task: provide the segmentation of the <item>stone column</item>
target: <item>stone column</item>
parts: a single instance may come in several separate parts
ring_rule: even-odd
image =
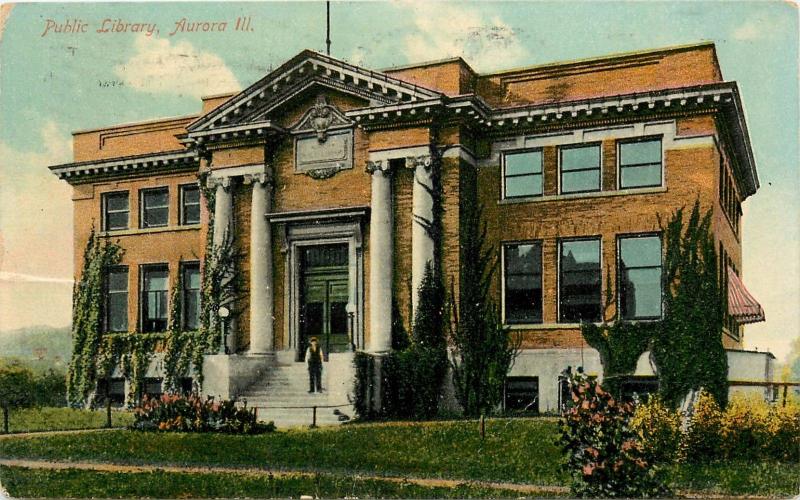
[[[232,179],[229,177],[221,177],[214,180],[216,188],[215,193],[214,218],[214,223],[213,227],[214,231],[212,243],[214,249],[218,249],[225,244],[227,239],[233,238],[233,212]],[[236,348],[236,327],[234,319],[229,319],[227,325],[227,339],[226,346],[229,353],[235,352]],[[232,304],[221,304],[226,306],[230,309]]]
[[[430,155],[406,158],[406,167],[414,169],[414,175],[412,195],[412,274],[411,278],[412,288],[412,314],[416,314],[419,296],[419,289],[424,277],[426,265],[434,262],[434,247],[435,243],[431,233],[431,225],[433,221],[433,210],[434,206],[433,193],[433,184]]]
[[[251,224],[250,231],[250,331],[250,354],[264,354],[273,352],[273,272],[271,234],[271,229],[266,217],[267,213],[271,210],[271,182],[267,174],[245,175],[245,182],[252,182]]]
[[[231,237],[233,213],[233,205],[231,183],[231,177],[222,177],[215,180],[216,187],[215,194],[213,247],[217,248],[223,245],[227,237]]]
[[[374,352],[386,352],[391,350],[393,255],[392,187],[389,161],[368,162],[367,170],[372,176],[369,249],[370,255],[369,285],[370,331],[369,351]]]

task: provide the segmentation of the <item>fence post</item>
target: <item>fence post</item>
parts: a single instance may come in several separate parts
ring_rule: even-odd
[[[8,434],[9,432],[9,407],[5,405],[3,407],[3,424],[4,434]]]
[[[783,397],[782,406],[785,407],[786,405],[788,388],[788,384],[784,385]]]
[[[317,419],[317,406],[313,406],[312,421],[311,428],[315,428],[317,427],[316,423]]]
[[[107,429],[112,427],[112,423],[111,402],[110,397],[106,396],[106,425]]]
[[[481,412],[479,424],[479,430],[482,441],[485,437],[485,414]]]

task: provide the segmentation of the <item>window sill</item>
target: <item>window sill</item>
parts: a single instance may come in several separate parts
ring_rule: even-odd
[[[504,327],[513,331],[520,330],[553,330],[580,329],[582,323],[537,323],[533,324],[505,324]],[[603,323],[593,323],[596,325],[600,325]]]
[[[652,194],[667,192],[667,188],[662,186],[661,187],[639,188],[624,189],[609,191],[590,192],[570,194],[565,194],[541,196],[519,197],[502,199],[497,202],[501,205],[509,204],[542,202],[592,198]]]
[[[147,234],[151,234],[165,232],[188,231],[201,229],[202,225],[200,224],[193,224],[191,225],[169,226],[150,228],[130,229],[122,230],[104,231],[100,232],[100,236],[123,236]]]

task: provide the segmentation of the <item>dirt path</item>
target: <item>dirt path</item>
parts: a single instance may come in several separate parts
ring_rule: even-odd
[[[0,439],[13,438],[19,438],[54,435],[65,434],[74,434],[98,432],[105,432],[124,429],[124,427],[117,427],[107,428],[80,429],[57,430],[49,431],[32,431],[20,432],[0,433]]]
[[[215,473],[238,474],[256,476],[291,477],[303,476],[312,477],[318,474],[332,476],[339,474],[321,471],[279,470],[272,470],[261,468],[242,468],[213,466],[205,467],[170,465],[128,465],[108,463],[49,461],[45,460],[11,459],[0,458],[0,466],[18,467],[34,469],[60,470],[73,469],[107,472],[117,472],[128,473],[157,471],[195,473]],[[452,488],[460,485],[467,484],[479,487],[513,491],[521,494],[542,495],[557,493],[567,493],[570,489],[560,486],[542,486],[523,484],[482,481],[474,481],[385,476],[377,475],[353,474],[353,478],[372,480],[388,481],[398,483],[409,483],[426,487],[439,487]]]

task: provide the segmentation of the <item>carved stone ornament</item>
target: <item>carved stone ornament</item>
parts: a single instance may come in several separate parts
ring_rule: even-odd
[[[372,174],[377,171],[385,172],[389,171],[390,167],[390,162],[379,160],[374,161],[367,161],[366,169],[365,169],[367,173]]]
[[[420,166],[424,167],[428,172],[431,168],[432,163],[430,155],[423,155],[421,156],[407,156],[405,164],[406,168],[413,169]]]
[[[314,179],[319,180],[327,179],[333,176],[341,169],[337,167],[331,167],[329,168],[322,168],[310,170],[305,173],[309,176]]]
[[[295,133],[306,130],[314,131],[320,144],[326,142],[328,138],[328,131],[331,127],[342,126],[348,126],[352,124],[340,111],[333,106],[328,104],[326,97],[323,95],[318,95],[314,105],[306,114],[292,129]]]

